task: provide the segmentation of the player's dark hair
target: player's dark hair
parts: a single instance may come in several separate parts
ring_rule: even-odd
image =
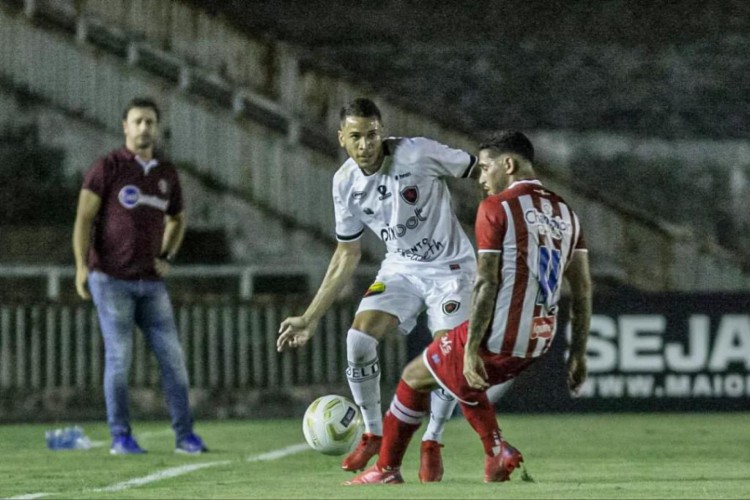
[[[157,122],[160,121],[160,112],[159,108],[154,99],[147,97],[135,97],[130,100],[125,107],[123,111],[123,120],[127,120],[127,117],[130,110],[134,108],[149,108],[153,110],[156,114]]]
[[[516,131],[502,131],[495,134],[479,145],[479,150],[489,149],[497,154],[507,153],[516,154],[524,158],[530,162],[534,161],[534,148],[527,136],[520,132]]]
[[[365,98],[359,98],[355,99],[345,106],[341,108],[340,115],[341,123],[348,117],[376,118],[382,122],[381,113],[377,105],[372,100]]]

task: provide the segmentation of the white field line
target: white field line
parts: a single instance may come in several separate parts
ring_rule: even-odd
[[[276,450],[257,455],[249,456],[245,460],[249,462],[269,461],[278,459],[311,449],[306,443],[301,443]]]
[[[207,462],[186,465],[165,469],[143,477],[132,479],[101,488],[89,490],[95,492],[116,492],[121,491],[166,479],[183,475],[201,469],[229,464],[232,461],[226,460],[221,461]],[[246,462],[272,461],[304,451],[311,449],[306,443],[302,443],[293,445],[263,453],[246,457]],[[54,495],[54,493],[32,493],[13,497],[7,500],[31,500]]]
[[[118,483],[102,488],[93,489],[92,492],[114,492],[126,490],[135,487],[169,478],[175,477],[205,468],[228,464],[231,461],[225,460],[226,461],[208,462],[185,465],[166,469],[143,477],[131,479],[130,480]]]
[[[25,494],[8,498],[3,500],[32,500],[49,496],[54,495],[53,493],[33,493],[29,494]]]

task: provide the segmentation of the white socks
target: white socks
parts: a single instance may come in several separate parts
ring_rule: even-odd
[[[346,373],[351,392],[355,402],[361,409],[365,425],[365,432],[381,436],[383,432],[383,419],[380,402],[380,369],[377,351],[378,340],[365,333],[352,328],[347,332],[347,354],[348,366]]]
[[[505,395],[512,384],[514,379],[510,379],[505,382],[492,386],[487,389],[486,393],[489,400],[492,405],[496,403]]]
[[[457,403],[454,397],[447,393],[441,388],[435,390],[431,393],[430,408],[430,418],[427,427],[423,436],[422,441],[432,440],[442,442],[442,436],[446,423],[451,417]]]

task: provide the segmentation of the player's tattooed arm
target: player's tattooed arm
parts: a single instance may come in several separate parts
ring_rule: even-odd
[[[473,289],[469,327],[464,357],[464,376],[471,387],[484,390],[488,388],[487,375],[482,361],[478,353],[479,346],[491,320],[498,287],[498,271],[501,253],[480,253],[478,259],[477,278]]]
[[[586,348],[589,332],[592,307],[591,302],[591,281],[589,268],[588,253],[584,251],[575,251],[572,259],[565,273],[565,277],[570,286],[571,294],[571,327],[572,331],[569,356],[567,364],[568,378],[568,385],[571,393],[577,394],[586,378],[587,374],[586,359]]]

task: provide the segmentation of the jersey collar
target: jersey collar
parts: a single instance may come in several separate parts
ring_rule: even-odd
[[[537,185],[541,186],[542,184],[540,180],[536,179],[524,179],[526,180],[522,180],[516,181],[510,184],[506,189],[510,189],[517,186],[526,184],[533,185]]]

